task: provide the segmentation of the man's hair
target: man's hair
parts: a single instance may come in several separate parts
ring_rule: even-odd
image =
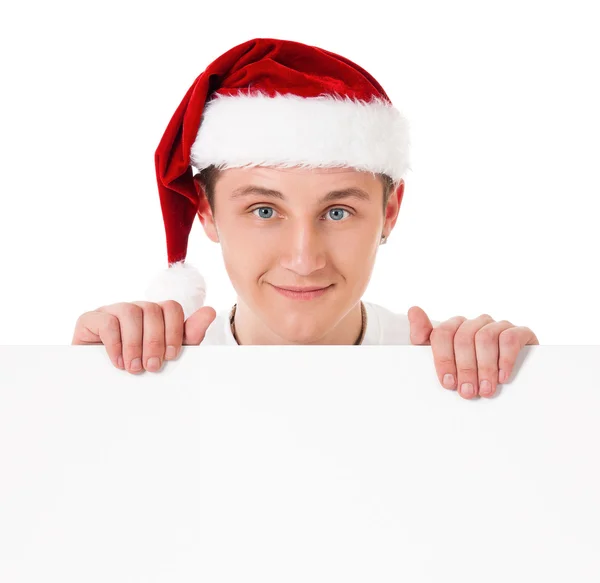
[[[215,186],[222,170],[215,165],[211,165],[199,172],[198,177],[204,188],[207,200],[214,215],[214,206]],[[383,187],[383,209],[384,213],[391,193],[398,184],[392,180],[392,178],[385,174],[377,173],[376,175],[381,180]]]

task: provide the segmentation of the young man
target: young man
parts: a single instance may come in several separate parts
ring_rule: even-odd
[[[493,395],[498,383],[506,382],[499,369],[510,375],[519,350],[526,344],[539,344],[531,330],[483,315],[474,320],[457,317],[435,326],[420,308],[412,307],[408,318],[361,300],[369,282],[379,245],[385,242],[395,226],[404,191],[403,176],[408,167],[408,124],[376,80],[363,69],[340,55],[298,43],[273,39],[255,39],[235,47],[217,59],[195,80],[172,118],[156,151],[156,170],[170,267],[149,290],[149,302],[109,305],[79,317],[73,344],[104,343],[114,364],[131,372],[160,369],[164,360],[175,359],[182,344],[431,344],[440,383],[468,398]],[[235,307],[218,315],[212,308],[204,307],[205,289],[203,277],[185,262],[190,229],[197,214],[207,236],[221,247],[227,271],[238,298]]]

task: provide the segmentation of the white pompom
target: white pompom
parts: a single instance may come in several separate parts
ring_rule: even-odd
[[[180,303],[183,309],[185,320],[203,306],[206,296],[206,285],[203,277],[196,268],[182,261],[173,264],[154,278],[146,290],[146,300],[156,303],[168,300],[174,300]]]

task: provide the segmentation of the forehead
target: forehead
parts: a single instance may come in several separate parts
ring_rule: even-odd
[[[290,185],[301,184],[316,186],[321,185],[328,186],[332,184],[359,184],[365,187],[378,184],[379,180],[377,176],[370,172],[357,170],[353,168],[344,167],[308,168],[299,166],[286,168],[267,166],[253,166],[255,167],[235,168],[224,169],[220,173],[220,179],[231,185],[239,183],[247,183],[258,180]]]

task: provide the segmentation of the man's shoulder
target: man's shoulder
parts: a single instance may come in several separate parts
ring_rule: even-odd
[[[367,332],[363,344],[375,344],[388,345],[392,344],[403,345],[411,345],[410,336],[410,322],[407,314],[394,312],[380,305],[370,302],[364,302],[367,312]],[[430,319],[433,327],[439,326],[441,322]]]
[[[227,345],[236,344],[231,333],[229,322],[229,310],[222,310],[217,313],[216,317],[207,329],[201,345]]]
[[[394,312],[378,304],[364,301],[367,312],[367,328],[363,344],[380,345],[388,345],[392,344],[405,345],[411,344],[410,339],[410,323],[406,314]]]

